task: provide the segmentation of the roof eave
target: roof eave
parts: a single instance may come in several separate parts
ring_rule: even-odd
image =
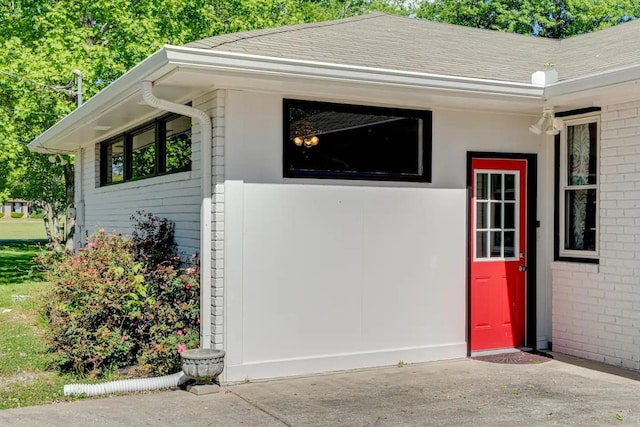
[[[640,64],[634,64],[634,65],[611,69],[604,70],[597,72],[558,82],[547,86],[544,90],[544,96],[547,101],[553,103],[554,100],[569,98],[573,96],[578,96],[583,97],[591,92],[597,91],[619,85],[636,82],[640,79]]]
[[[195,48],[166,45],[116,80],[77,109],[72,112],[28,144],[30,150],[43,153],[60,152],[70,152],[79,147],[78,143],[63,142],[85,123],[123,102],[138,91],[140,83],[145,80],[154,81],[175,70],[203,70],[224,73],[236,73],[246,75],[286,78],[292,77],[339,81],[395,87],[403,86],[419,89],[458,93],[472,93],[476,95],[511,98],[542,100],[544,88],[536,85],[512,82],[366,67],[331,63],[262,56]]]
[[[163,47],[117,79],[86,102],[63,118],[28,144],[28,148],[32,151],[43,153],[48,153],[66,151],[55,147],[56,143],[86,121],[94,117],[111,106],[116,105],[127,97],[139,90],[140,81],[147,79],[151,76],[164,74],[174,67],[169,62],[165,48]]]
[[[416,72],[314,61],[257,55],[180,46],[165,46],[172,62],[186,67],[200,67],[219,70],[248,72],[286,76],[294,76],[342,80],[358,82],[413,86],[423,88],[476,93],[480,94],[512,96],[541,99],[544,89],[540,86],[524,83],[464,77]]]

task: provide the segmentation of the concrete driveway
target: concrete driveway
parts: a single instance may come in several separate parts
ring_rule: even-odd
[[[541,364],[519,365],[497,364],[467,359],[278,380],[225,386],[216,394],[197,396],[181,390],[95,399],[0,411],[0,425],[15,426],[336,426],[413,426],[436,425],[468,426],[558,425],[599,426],[640,425],[640,383],[636,374],[627,373],[628,378],[598,371],[555,360]]]

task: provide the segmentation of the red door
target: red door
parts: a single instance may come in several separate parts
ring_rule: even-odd
[[[490,159],[472,159],[472,190],[470,248],[470,323],[470,342],[472,351],[506,348],[522,346],[524,342],[526,256],[525,252],[526,208],[526,160]]]

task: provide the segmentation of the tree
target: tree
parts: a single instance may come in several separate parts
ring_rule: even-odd
[[[70,84],[71,70],[78,69],[82,72],[86,100],[166,43],[178,45],[217,34],[337,18],[365,13],[371,9],[397,13],[409,13],[404,0],[91,0],[13,0],[0,3],[0,48],[4,54],[0,57],[0,137],[0,201],[9,196],[38,200],[49,218],[44,222],[50,239],[69,242],[73,227],[68,227],[64,236],[57,226],[57,216],[65,212],[73,199],[73,159],[64,152],[66,164],[48,162],[47,158],[58,153],[40,155],[27,152],[26,144],[76,107]],[[67,224],[72,225],[73,221],[68,217]]]
[[[416,13],[418,17],[436,21],[488,29],[553,38],[562,38],[606,28],[639,17],[640,8],[636,2],[625,0],[434,0],[422,2]]]

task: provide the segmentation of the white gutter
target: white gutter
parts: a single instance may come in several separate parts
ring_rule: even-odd
[[[605,70],[570,79],[564,80],[545,87],[544,95],[546,100],[552,100],[556,97],[581,93],[591,90],[595,90],[620,84],[632,82],[640,79],[640,63],[634,65]]]
[[[408,86],[424,88],[497,95],[524,97],[540,99],[544,88],[538,85],[497,80],[465,77],[351,65],[296,59],[274,57],[178,46],[166,45],[163,49],[167,52],[167,56],[171,62],[185,68],[228,71],[236,73],[247,73],[275,75],[293,77],[309,77],[366,83],[373,83],[396,86]]]
[[[231,73],[235,75],[270,76],[289,78],[294,77],[380,85],[396,87],[401,86],[427,90],[432,89],[463,93],[535,99],[542,99],[544,88],[527,83],[517,83],[505,81],[462,77],[322,62],[272,57],[194,48],[166,45],[137,65],[90,99],[80,108],[72,112],[35,139],[29,145],[29,150],[43,152],[60,152],[60,147],[55,147],[66,140],[67,144],[74,131],[95,120],[103,113],[123,102],[138,91],[138,84],[144,80],[154,81],[175,69],[216,71]],[[96,141],[82,141],[83,146]]]
[[[144,80],[141,84],[141,91],[144,101],[154,108],[179,114],[196,119],[200,123],[201,155],[201,194],[202,200],[201,207],[200,254],[200,308],[201,312],[200,343],[201,348],[211,348],[212,333],[211,328],[212,319],[211,300],[212,295],[211,280],[211,243],[212,237],[211,228],[212,220],[211,216],[212,196],[212,175],[211,171],[212,163],[212,123],[208,114],[201,110],[188,106],[157,98],[153,93],[153,82]]]

